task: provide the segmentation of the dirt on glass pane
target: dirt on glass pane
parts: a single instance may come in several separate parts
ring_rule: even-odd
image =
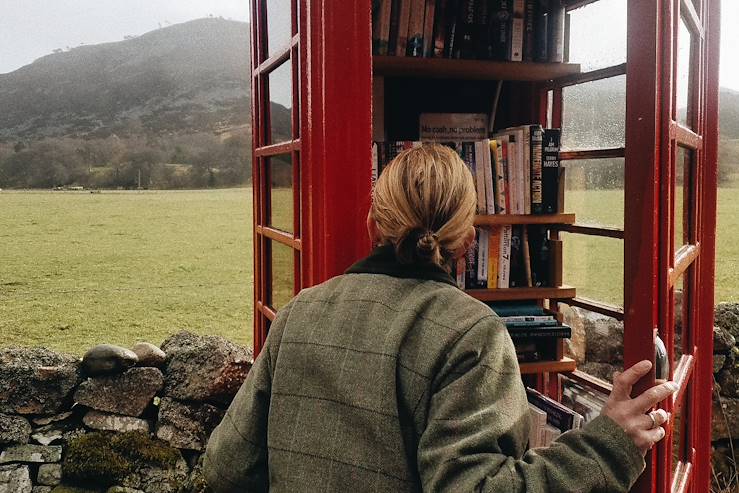
[[[272,249],[271,268],[272,279],[271,306],[277,311],[290,301],[294,295],[294,250],[288,246],[272,240],[267,240],[271,245]]]
[[[616,76],[563,88],[562,148],[567,150],[607,148],[620,147],[624,146],[625,124],[626,76]]]
[[[570,23],[569,40],[569,61],[573,63],[580,63],[582,71],[589,71],[620,64],[626,62],[626,39],[627,21],[626,16],[627,0],[601,0],[569,12]]]
[[[270,216],[269,225],[275,228],[292,233],[294,229],[293,177],[293,166],[290,153],[271,157],[268,161],[270,180]]]

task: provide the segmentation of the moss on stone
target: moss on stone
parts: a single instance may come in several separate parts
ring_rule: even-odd
[[[66,455],[63,462],[63,474],[65,479],[75,484],[101,486],[110,486],[141,467],[151,467],[172,468],[181,456],[180,452],[161,441],[150,438],[145,432],[129,432],[117,434],[102,432],[93,432],[74,439],[69,442]]]
[[[140,432],[129,432],[113,436],[111,440],[111,445],[114,450],[123,455],[136,465],[154,465],[165,468],[174,466],[181,456],[179,451],[169,446],[164,442],[150,438],[146,433]]]
[[[132,466],[125,458],[110,446],[110,434],[100,433],[89,433],[70,440],[62,466],[65,480],[81,484],[89,484],[99,486],[107,486],[111,485],[132,471]]]

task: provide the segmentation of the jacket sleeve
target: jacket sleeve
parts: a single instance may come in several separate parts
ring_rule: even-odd
[[[582,429],[565,433],[549,447],[523,451],[528,439],[529,417],[525,390],[522,383],[512,341],[496,317],[489,317],[479,322],[455,341],[433,381],[426,427],[419,440],[418,461],[424,492],[456,492],[460,491],[540,493],[547,492],[627,492],[644,468],[644,460],[634,443],[614,421],[604,416],[594,419]]]
[[[267,437],[267,425],[271,392],[272,371],[279,347],[279,343],[289,312],[290,304],[280,311],[271,326],[264,348],[256,359],[245,380],[228,409],[223,419],[213,432],[208,442],[203,462],[203,473],[209,487],[214,493],[247,492],[267,492],[269,488]]]

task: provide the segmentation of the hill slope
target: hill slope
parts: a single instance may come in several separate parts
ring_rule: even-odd
[[[210,130],[249,122],[250,68],[250,47],[249,24],[212,18],[196,20],[153,31],[138,37],[119,42],[77,47],[69,51],[46,56],[14,72],[0,76],[0,139],[37,138],[47,136],[71,136],[104,137],[112,133],[120,135],[144,132],[148,135]]]

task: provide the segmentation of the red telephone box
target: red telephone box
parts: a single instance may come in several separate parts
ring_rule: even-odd
[[[504,96],[534,101],[517,116],[567,130],[570,100],[582,89],[605,83],[624,85],[623,137],[614,142],[597,141],[565,150],[561,159],[575,167],[586,159],[591,165],[623,163],[623,224],[574,223],[557,229],[571,238],[598,238],[618,245],[616,251],[623,251],[623,294],[621,302],[551,293],[544,296],[551,307],[563,302],[624,321],[623,353],[625,367],[645,358],[654,360],[656,337],[663,339],[671,360],[670,377],[681,385],[675,397],[661,406],[672,413],[672,430],[647,458],[648,467],[633,491],[708,491],[710,482],[713,299],[716,211],[718,120],[719,0],[562,0],[567,10],[566,54],[574,49],[572,31],[600,4],[622,4],[625,11],[625,57],[560,73],[552,64],[487,62],[430,64],[428,59],[401,61],[372,56],[372,2],[345,2],[322,0],[252,0],[255,279],[254,346],[258,353],[277,310],[297,291],[336,275],[369,250],[364,223],[370,195],[373,124],[373,76],[521,81]],[[272,113],[289,109],[290,129],[277,125]],[[557,379],[542,375],[552,394],[557,394]],[[641,381],[637,392],[653,384],[654,373]],[[612,19],[605,19],[603,30],[612,29]],[[577,374],[597,387],[602,383]]]

